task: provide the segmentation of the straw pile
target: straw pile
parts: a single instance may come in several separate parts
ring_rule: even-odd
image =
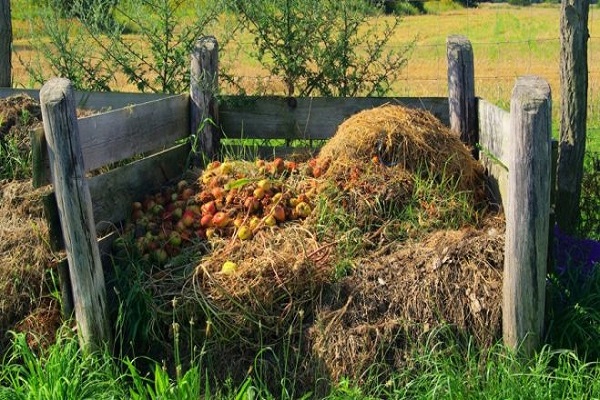
[[[328,176],[345,177],[358,166],[368,165],[374,161],[388,167],[397,175],[417,175],[429,179],[450,179],[457,184],[460,190],[481,190],[483,169],[479,163],[473,158],[469,149],[453,133],[428,111],[408,108],[397,105],[387,105],[360,112],[344,121],[339,127],[335,135],[321,150],[319,154],[320,163],[329,163]]]

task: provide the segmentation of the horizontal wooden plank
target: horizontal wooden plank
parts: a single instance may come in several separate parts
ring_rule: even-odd
[[[333,136],[339,124],[352,115],[360,111],[388,103],[397,104],[413,108],[427,109],[439,118],[443,123],[448,124],[448,98],[403,98],[381,97],[345,98],[331,98],[325,97],[309,98],[261,97],[224,96],[220,99],[219,108],[219,122],[226,137],[231,138],[247,138],[270,139],[282,138],[293,139],[327,139]]]
[[[488,176],[490,191],[497,203],[506,209],[506,201],[508,177],[508,164],[506,150],[508,143],[510,132],[510,113],[491,103],[482,99],[478,99],[478,106],[479,136],[480,154],[480,160],[486,169]]]
[[[89,184],[94,212],[94,218],[99,235],[106,232],[116,224],[128,218],[130,214],[132,201],[142,200],[144,195],[159,190],[166,182],[182,175],[186,169],[191,147],[187,144],[181,144],[172,148],[89,179]]]
[[[78,123],[86,172],[145,152],[162,149],[173,144],[177,140],[189,135],[189,97],[185,95],[178,95],[96,115],[79,119]]]
[[[142,153],[159,150],[172,146],[177,140],[187,137],[189,133],[189,96],[185,94],[170,97],[78,119],[78,124],[81,144],[86,172],[123,160]],[[47,184],[51,182],[48,155],[43,151],[41,159],[42,167],[36,165],[36,170],[43,175],[35,180],[41,184]]]
[[[78,108],[94,110],[111,110],[125,107],[131,105],[138,104],[161,99],[172,96],[172,95],[160,93],[135,93],[113,92],[93,92],[75,91],[75,100]],[[25,94],[39,101],[39,89],[0,88],[0,98],[3,98],[19,94]]]

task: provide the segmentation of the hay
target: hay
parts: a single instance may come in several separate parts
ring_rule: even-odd
[[[331,246],[319,244],[313,233],[299,224],[289,224],[283,227],[259,232],[252,241],[231,240],[203,258],[183,296],[189,303],[191,312],[196,314],[196,320],[209,320],[216,333],[224,340],[244,344],[248,348],[257,350],[280,341],[290,329],[298,329],[299,322],[311,314],[319,291],[332,277],[330,257]],[[221,273],[221,267],[226,260],[237,264],[237,270],[232,274]]]
[[[48,243],[48,227],[42,215],[42,208],[40,199],[43,191],[33,189],[30,181],[5,181],[0,183],[0,255],[0,332],[5,332],[12,328],[36,307],[36,302],[45,291],[44,280],[46,269],[53,258]],[[8,337],[3,335],[0,339],[0,349]]]
[[[407,108],[397,105],[387,105],[360,112],[349,118],[339,126],[335,135],[321,150],[318,157],[320,163],[328,165],[327,174],[334,177],[345,177],[358,166],[370,164],[374,161],[392,170],[391,174],[402,175],[406,174],[438,179],[450,179],[457,184],[458,190],[482,190],[483,167],[472,157],[470,150],[453,133],[428,111]]]
[[[397,245],[390,253],[358,261],[355,273],[341,281],[338,290],[341,294],[335,303],[319,311],[315,323],[309,330],[311,345],[310,350],[334,381],[344,376],[360,380],[362,375],[374,367],[384,374],[403,367],[412,346],[429,333],[447,324],[458,331],[472,335],[481,346],[489,346],[501,337],[501,295],[504,236],[502,220],[496,219],[484,228],[435,232],[419,243]]]

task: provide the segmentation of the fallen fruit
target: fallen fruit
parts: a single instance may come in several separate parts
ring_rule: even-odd
[[[221,271],[221,273],[228,275],[233,274],[237,269],[237,264],[231,261],[225,261],[222,266]]]
[[[295,210],[298,216],[302,218],[305,218],[309,216],[312,210],[310,206],[305,202],[301,201],[303,202],[300,202],[296,205]]]
[[[252,239],[253,235],[252,231],[249,226],[245,225],[242,225],[238,230],[237,235],[240,240],[247,240]]]

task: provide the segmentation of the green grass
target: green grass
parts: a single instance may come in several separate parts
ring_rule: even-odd
[[[197,359],[186,369],[173,374],[167,373],[159,363],[151,363],[146,373],[141,372],[135,360],[113,358],[108,352],[85,355],[80,351],[77,338],[64,332],[53,346],[39,354],[33,353],[27,345],[24,334],[15,335],[11,355],[0,372],[0,394],[11,392],[13,399],[178,399],[287,399],[310,398],[340,399],[374,399],[383,398],[406,399],[492,399],[500,398],[531,399],[571,399],[598,398],[600,394],[600,364],[583,360],[572,351],[543,348],[531,359],[525,360],[499,344],[485,350],[476,348],[470,341],[458,338],[442,329],[431,334],[428,342],[415,350],[409,367],[397,371],[395,375],[383,382],[376,376],[368,376],[361,385],[345,379],[333,385],[324,396],[313,397],[311,392],[298,393],[293,390],[293,382],[286,382],[281,392],[271,393],[266,385],[273,377],[260,375],[260,370],[250,373],[237,384],[230,380],[215,384],[209,376],[210,366]]]

